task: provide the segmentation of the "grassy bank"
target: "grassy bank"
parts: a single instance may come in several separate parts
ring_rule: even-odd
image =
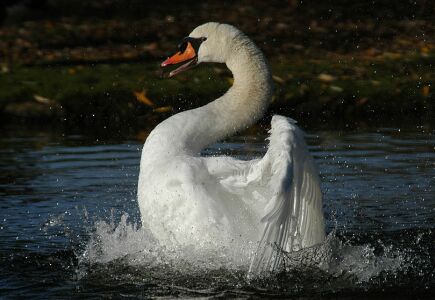
[[[435,95],[433,81],[435,58],[435,23],[432,17],[435,6],[424,1],[412,4],[405,0],[400,0],[394,7],[384,0],[369,5],[363,1],[352,4],[341,0],[321,1],[239,1],[232,3],[217,1],[200,2],[187,0],[175,4],[165,0],[160,3],[132,1],[126,6],[124,1],[47,1],[45,7],[15,16],[9,14],[0,30],[0,122],[30,122],[101,127],[152,124],[178,111],[202,105],[214,99],[231,86],[231,74],[221,65],[202,66],[172,79],[160,79],[158,62],[174,51],[175,45],[197,25],[211,20],[233,24],[252,37],[270,60],[273,69],[276,91],[270,112],[289,115],[301,121],[310,120],[326,123],[382,120],[386,121],[407,118],[422,122],[433,122]]]
[[[79,122],[87,125],[110,126],[119,122],[129,126],[147,119],[158,121],[175,112],[202,105],[214,99],[223,93],[230,87],[232,80],[231,75],[223,65],[202,66],[183,74],[174,79],[161,79],[157,62],[136,62],[130,63],[40,66],[23,66],[5,70],[0,75],[0,112],[3,120],[22,120],[36,122],[44,122],[48,121],[73,125]],[[345,122],[362,119],[373,119],[382,117],[387,120],[407,116],[430,121],[435,112],[433,78],[435,59],[433,54],[421,55],[417,53],[406,57],[380,57],[376,59],[352,58],[341,55],[330,55],[326,57],[293,56],[286,59],[272,59],[272,66],[276,88],[274,99],[271,108],[271,113],[282,113],[290,115],[297,119],[316,119],[326,123],[338,118]]]

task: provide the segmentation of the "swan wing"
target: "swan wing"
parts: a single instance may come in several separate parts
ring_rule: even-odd
[[[239,195],[241,200],[247,203],[252,201],[252,207],[258,212],[262,233],[257,251],[251,262],[250,274],[259,274],[265,271],[274,271],[280,267],[283,259],[282,251],[293,251],[314,245],[323,241],[325,235],[322,208],[322,194],[320,188],[320,182],[314,162],[306,146],[303,133],[296,125],[294,120],[280,116],[273,116],[268,149],[264,158],[250,161],[243,161],[226,158],[215,158],[209,161],[210,172],[221,178],[220,183],[231,193]]]
[[[320,180],[313,160],[305,144],[303,132],[295,125],[296,121],[280,116],[273,116],[269,148],[262,164],[269,164],[269,174],[263,174],[269,179],[272,196],[270,204],[266,209],[266,213],[261,220],[264,224],[264,231],[256,254],[250,266],[250,273],[258,274],[264,271],[272,271],[280,267],[283,258],[282,251],[296,251],[303,248],[312,246],[323,241],[325,235],[322,208],[322,195],[320,187]]]

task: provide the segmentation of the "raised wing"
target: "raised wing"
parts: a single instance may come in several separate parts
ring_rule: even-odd
[[[325,236],[322,208],[322,196],[319,177],[312,158],[305,143],[303,133],[295,124],[293,120],[279,116],[273,116],[269,148],[265,159],[270,160],[271,172],[270,180],[272,191],[271,206],[261,221],[265,223],[264,231],[256,254],[250,266],[250,273],[259,274],[265,271],[273,271],[280,267],[283,258],[282,251],[296,251],[322,242]]]
[[[303,132],[295,125],[296,121],[280,116],[273,116],[270,134],[268,151],[262,159],[248,162],[233,160],[225,162],[233,168],[224,167],[213,172],[222,178],[221,183],[227,190],[235,194],[243,195],[241,200],[245,201],[257,202],[252,204],[263,218],[257,222],[262,222],[264,227],[258,248],[250,267],[250,274],[260,274],[265,271],[275,271],[281,266],[283,257],[282,251],[296,251],[322,242],[325,236],[322,208],[322,194],[320,188],[320,182],[316,168],[305,143]],[[226,164],[219,162],[211,165],[222,166]]]

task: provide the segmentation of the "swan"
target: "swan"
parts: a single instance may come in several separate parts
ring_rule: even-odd
[[[178,52],[163,62],[162,67],[181,65],[169,73],[170,78],[203,62],[224,63],[233,74],[234,84],[223,96],[201,107],[173,115],[156,126],[148,136],[142,149],[138,187],[138,200],[142,224],[148,228],[160,244],[170,249],[181,246],[187,249],[219,249],[224,245],[235,248],[239,246],[247,245],[256,251],[251,252],[249,272],[254,273],[277,270],[282,260],[276,251],[295,251],[321,243],[325,237],[325,230],[319,177],[304,140],[303,133],[292,119],[277,115],[272,117],[268,149],[264,157],[246,161],[226,156],[204,157],[200,155],[202,149],[253,124],[263,115],[271,100],[273,89],[270,69],[263,54],[249,38],[234,26],[212,22],[198,26],[178,45]]]

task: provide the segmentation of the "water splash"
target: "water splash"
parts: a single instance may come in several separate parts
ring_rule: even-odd
[[[105,221],[98,221],[95,225],[94,233],[92,233],[82,257],[82,258],[90,263],[106,263],[117,260],[122,259],[132,264],[136,263],[143,264],[150,264],[154,262],[158,263],[159,254],[157,256],[158,246],[154,238],[143,228],[138,228],[137,224],[128,222],[128,215],[124,214],[117,225],[113,219],[108,223]]]
[[[347,242],[342,241],[334,235],[330,237],[323,246],[326,251],[329,251],[329,260],[327,264],[321,265],[323,269],[329,273],[337,276],[345,274],[354,277],[358,283],[368,282],[372,278],[379,276],[383,272],[396,273],[397,271],[405,269],[408,265],[408,259],[405,253],[402,253],[399,249],[395,249],[391,246],[386,246],[382,244],[382,251],[376,250],[375,247],[369,244],[359,245],[352,245]]]
[[[197,247],[183,247],[175,246],[171,248],[159,244],[150,231],[146,228],[128,220],[129,218],[128,214],[123,214],[117,224],[113,219],[109,222],[103,221],[96,222],[94,229],[86,246],[85,251],[81,254],[80,259],[81,264],[101,264],[110,263],[116,261],[131,266],[141,266],[145,268],[166,267],[170,266],[179,272],[181,270],[187,273],[192,272],[198,272],[198,270],[214,270],[222,268],[236,270],[247,268],[251,256],[253,252],[249,250],[247,256],[240,256],[240,249],[222,246],[221,248],[213,249],[206,247],[198,249]]]
[[[145,269],[164,268],[171,268],[175,271],[188,274],[220,269],[247,272],[254,247],[249,247],[245,249],[232,249],[228,246],[213,250],[207,249],[183,248],[169,248],[160,246],[158,242],[147,229],[129,221],[129,216],[125,213],[117,224],[113,219],[109,222],[103,221],[97,222],[84,251],[80,257],[80,262],[88,264],[106,264],[115,262],[129,266],[140,266]],[[292,272],[296,270],[309,270],[310,273],[318,271],[333,277],[347,277],[359,283],[366,282],[384,272],[392,274],[398,271],[402,271],[409,267],[410,259],[402,250],[381,244],[381,251],[371,244],[353,245],[339,238],[333,230],[321,245],[290,253],[283,252],[285,272]],[[248,250],[246,253],[238,252]]]

